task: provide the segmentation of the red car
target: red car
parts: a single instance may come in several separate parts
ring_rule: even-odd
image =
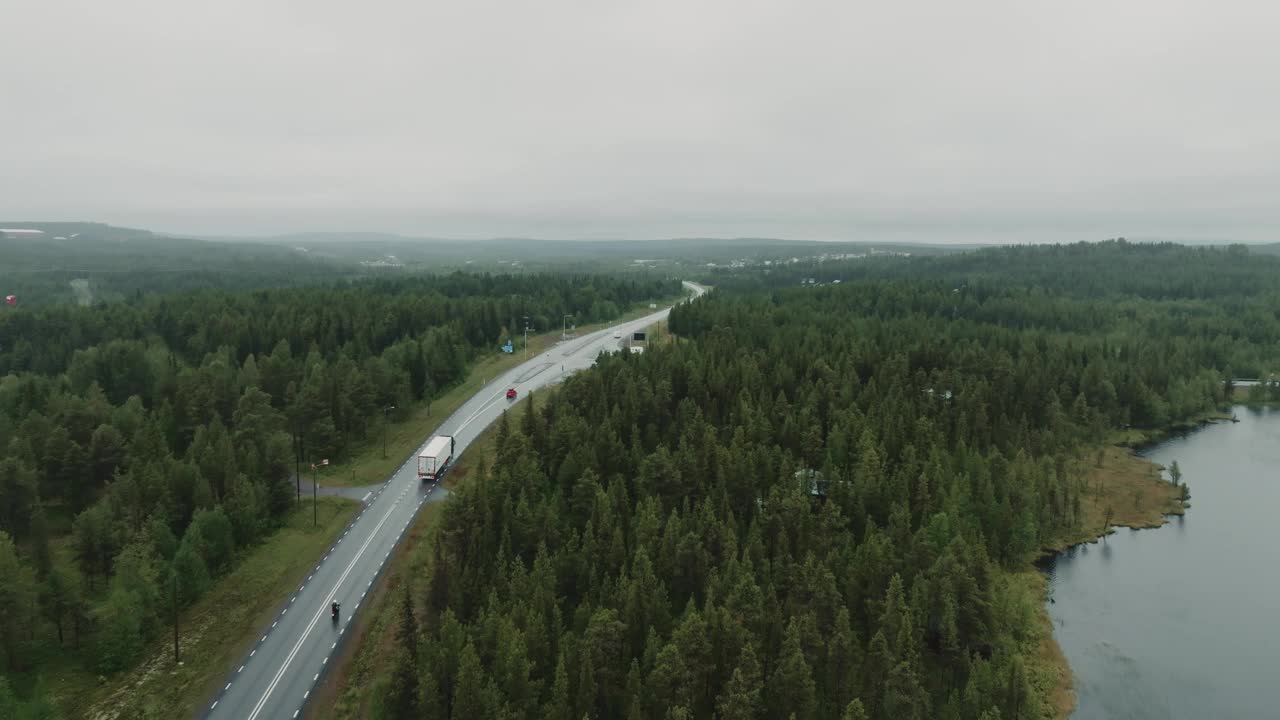
[[[517,392],[515,388],[511,388],[506,391],[506,399],[515,399],[517,396]]]

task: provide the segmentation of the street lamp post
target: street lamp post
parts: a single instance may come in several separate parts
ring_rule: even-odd
[[[310,466],[313,471],[313,527],[318,527],[318,467],[326,466],[330,463],[327,459],[323,459],[319,464],[314,463]]]
[[[567,339],[567,319],[572,315],[567,314],[562,317],[562,341]]]
[[[300,468],[302,460],[303,447],[302,442],[302,437],[300,433],[294,434],[295,466],[296,496],[296,502],[300,504],[301,492],[300,482],[301,476]]]
[[[179,645],[179,622],[178,599],[178,583],[176,563],[174,563],[171,568],[172,582],[174,637],[174,652],[175,664],[180,664]]]
[[[384,415],[383,432],[383,449],[382,456],[385,460],[387,456],[386,444],[387,424],[389,412],[396,409],[396,406],[393,405],[383,408]]]
[[[524,340],[525,358],[528,359],[528,340],[529,320],[528,316],[524,316]]]

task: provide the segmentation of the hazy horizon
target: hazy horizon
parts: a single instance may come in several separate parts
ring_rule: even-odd
[[[158,236],[223,241],[269,241],[312,236],[326,236],[325,241],[335,241],[347,235],[352,241],[394,239],[408,241],[437,242],[531,241],[536,242],[602,242],[745,241],[827,243],[950,245],[995,245],[1094,242],[1123,238],[1135,242],[1172,242],[1191,245],[1274,244],[1280,241],[1280,236],[1250,232],[1241,234],[1207,232],[1188,234],[1193,228],[1177,228],[1163,234],[1108,232],[1103,228],[1088,230],[1059,230],[998,227],[981,230],[958,225],[921,227],[908,222],[830,236],[794,236],[754,233],[750,231],[760,225],[745,226],[740,233],[713,232],[713,227],[703,234],[611,234],[607,231],[536,234],[530,231],[536,224],[525,223],[505,234],[463,233],[452,235],[440,233],[380,229],[376,226],[339,229],[310,226],[269,228],[259,232],[193,231],[175,230],[171,227],[149,227],[141,223],[107,223],[100,219],[16,219],[0,220],[0,227],[19,227],[36,224],[95,223],[153,233]]]
[[[0,135],[9,140],[0,169],[0,217],[85,218],[182,235],[257,236],[309,231],[376,232],[455,238],[631,239],[716,236],[883,242],[1055,242],[1126,236],[1201,242],[1275,242],[1280,233],[1280,102],[1265,92],[1267,73],[1280,59],[1268,33],[1280,20],[1280,7],[1255,3],[1135,0],[1118,6],[1040,5],[987,0],[956,6],[856,6],[845,3],[663,2],[621,7],[560,0],[527,6],[485,1],[461,5],[390,0],[374,9],[326,0],[300,5],[282,0],[237,0],[196,6],[146,0],[50,0],[0,11],[8,32],[0,48],[0,81],[7,90]]]

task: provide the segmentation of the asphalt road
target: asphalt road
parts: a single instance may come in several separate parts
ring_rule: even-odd
[[[445,499],[446,489],[417,479],[416,451],[383,484],[369,490],[361,499],[365,506],[296,591],[285,599],[269,627],[260,628],[257,642],[226,679],[225,684],[198,715],[208,719],[264,720],[297,718],[342,640],[349,624],[419,509],[426,503]],[[506,389],[516,387],[520,397],[539,388],[559,382],[572,372],[590,367],[601,352],[619,349],[629,334],[665,319],[670,308],[559,344],[489,382],[433,433],[455,436],[455,454],[460,454],[511,402],[505,398]],[[338,622],[331,621],[330,604],[337,600],[341,609]],[[699,296],[706,289],[687,282],[685,286]],[[623,341],[614,337],[615,332],[621,333]]]

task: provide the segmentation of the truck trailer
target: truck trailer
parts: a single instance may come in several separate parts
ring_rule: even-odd
[[[455,442],[452,436],[439,435],[431,438],[418,455],[418,476],[420,480],[437,481],[447,469],[453,457]]]

